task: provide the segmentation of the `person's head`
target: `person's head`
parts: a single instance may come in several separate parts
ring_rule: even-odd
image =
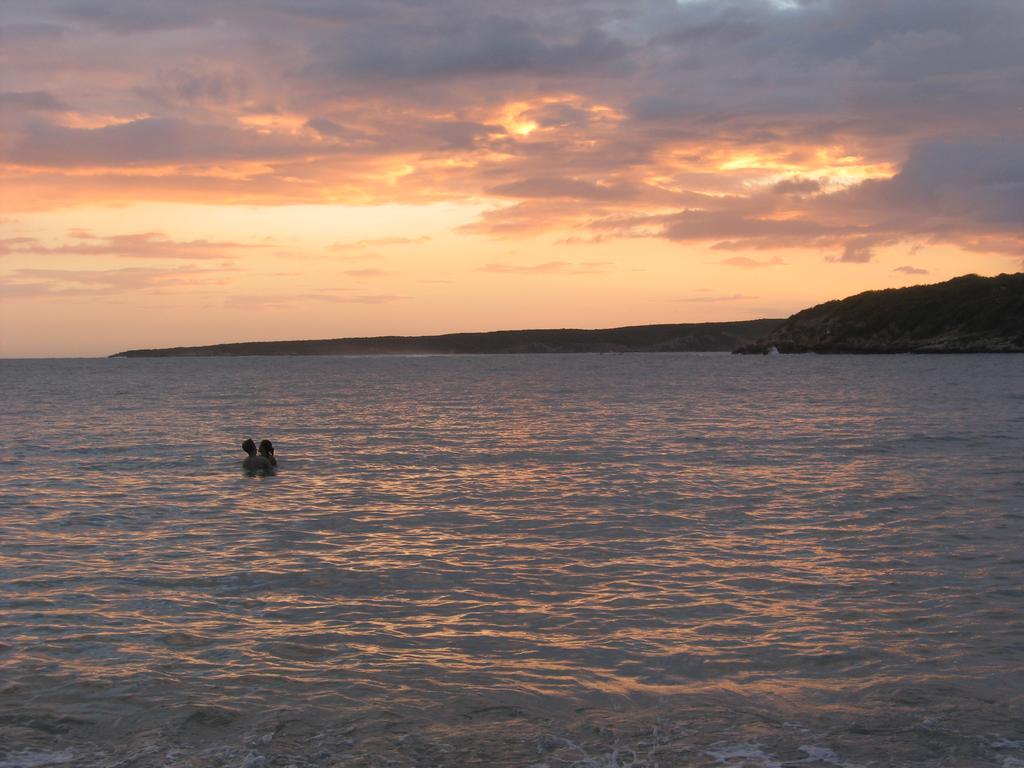
[[[256,454],[256,446],[254,442],[251,438],[247,438],[241,445],[243,451],[251,456]]]
[[[259,445],[259,454],[266,456],[273,456],[274,452],[274,448],[273,445],[269,439],[263,439]]]

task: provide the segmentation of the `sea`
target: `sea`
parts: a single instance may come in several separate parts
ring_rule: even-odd
[[[1024,357],[1009,355],[917,356],[747,356],[667,354],[0,360],[0,768],[311,768],[315,767],[732,768],[1024,767]],[[273,476],[246,475],[240,443],[272,439],[279,465]]]

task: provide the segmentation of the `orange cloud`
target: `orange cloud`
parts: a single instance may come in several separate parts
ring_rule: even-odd
[[[223,270],[187,266],[172,268],[125,268],[110,270],[17,269],[0,280],[0,295],[7,299],[27,299],[51,296],[76,297],[100,297],[118,295],[128,292],[140,292],[154,294],[164,293],[172,289],[191,288],[224,285],[229,282]]]
[[[500,263],[488,263],[478,270],[484,272],[507,274],[536,275],[575,275],[596,274],[606,272],[611,265],[611,262],[585,262],[576,264],[562,261],[553,261],[538,264],[526,265],[520,265]]]
[[[335,243],[329,246],[329,250],[338,251],[360,250],[366,248],[427,243],[432,239],[428,236],[421,236],[417,237],[386,237],[367,239],[351,242],[341,242]]]
[[[42,240],[32,237],[19,237],[0,240],[0,255],[27,255],[42,256],[65,255],[94,256],[110,256],[124,258],[202,260],[235,258],[240,250],[268,248],[268,244],[253,244],[225,241],[194,240],[190,241],[176,241],[159,232],[104,236],[97,236],[85,229],[77,228],[67,232],[71,240],[55,246],[46,245]]]

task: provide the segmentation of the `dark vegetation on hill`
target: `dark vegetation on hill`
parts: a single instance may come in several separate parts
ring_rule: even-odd
[[[206,346],[132,350],[119,353],[111,357],[236,356],[267,355],[371,355],[394,354],[498,354],[521,353],[707,351],[729,351],[765,336],[782,321],[778,319],[734,322],[653,325],[597,330],[528,330],[449,334],[436,336],[355,338],[321,340],[235,343]]]
[[[988,278],[970,274],[937,284],[866,292],[841,300],[831,301],[802,311],[789,318],[771,333],[755,343],[742,346],[736,352],[752,354],[765,353],[773,346],[783,353],[811,352],[824,353],[905,353],[1024,352],[1024,272]]]

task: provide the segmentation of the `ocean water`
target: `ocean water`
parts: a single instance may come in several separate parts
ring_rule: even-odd
[[[94,767],[530,766],[534,768],[975,766],[1024,767],[1024,358],[1016,356],[743,357],[715,354],[0,361],[0,768]],[[274,477],[248,477],[239,468],[245,436],[273,439],[281,466]]]

